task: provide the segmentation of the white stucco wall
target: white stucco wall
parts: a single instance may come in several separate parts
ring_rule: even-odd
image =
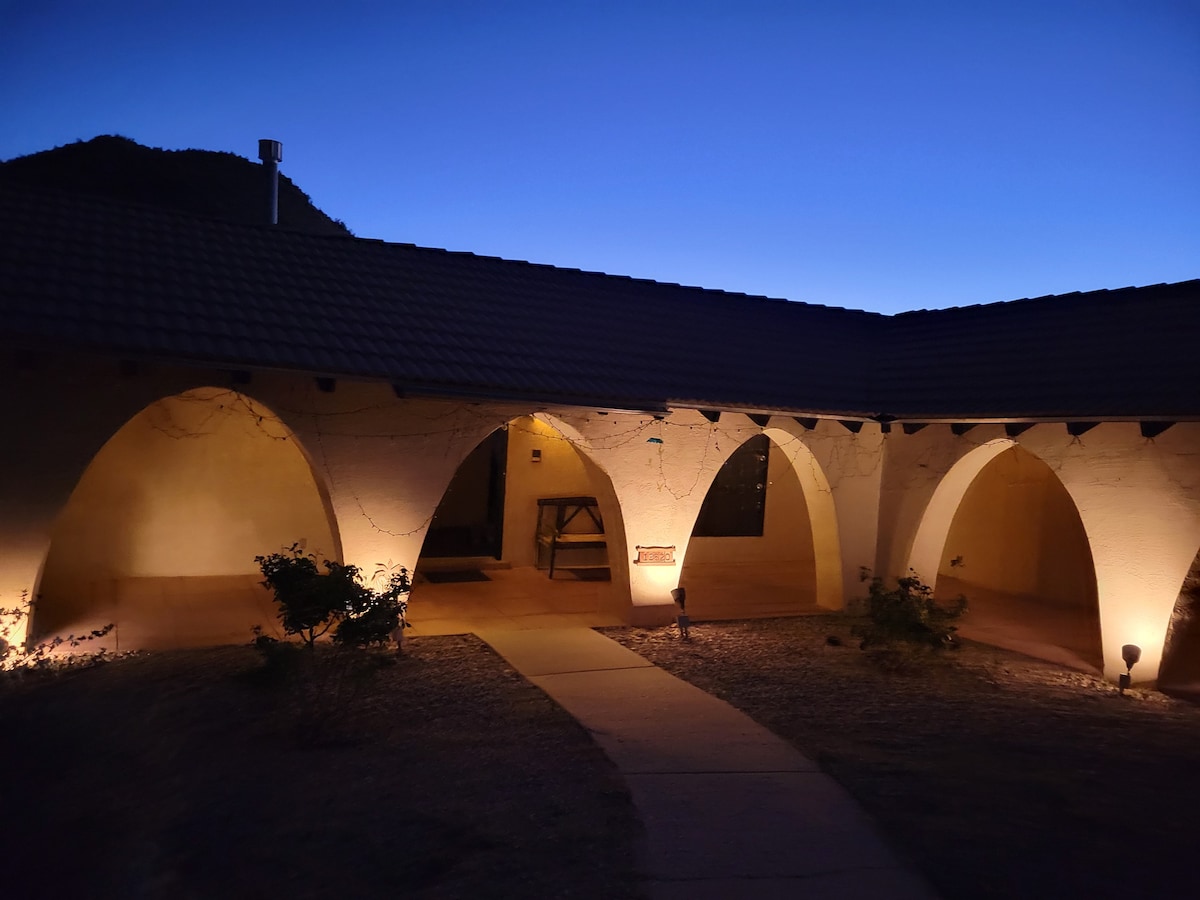
[[[110,606],[109,619],[117,623],[130,614],[126,580],[202,577],[257,574],[254,556],[274,552],[298,542],[322,559],[338,557],[337,540],[306,460],[282,425],[266,408],[229,389],[201,388],[157,401],[130,419],[95,455],[54,524],[39,591],[39,605],[34,624],[40,633],[74,629],[90,605]]]
[[[955,514],[941,554],[937,577],[952,576],[967,586],[978,585],[1008,593],[1036,598],[1041,602],[1072,607],[1095,607],[1095,580],[1087,536],[1071,497],[1050,467],[1016,444],[992,459],[969,485]]]
[[[631,559],[637,546],[675,546],[676,566],[630,566],[630,588],[634,619],[650,623],[667,621],[674,611],[668,594],[679,582],[696,516],[716,473],[736,448],[753,435],[765,432],[788,460],[803,489],[813,535],[818,603],[840,609],[849,584],[857,584],[858,569],[873,559],[881,459],[878,428],[852,434],[836,422],[822,422],[810,432],[789,417],[773,417],[764,429],[740,414],[725,414],[714,424],[694,410],[676,410],[662,418],[624,414],[564,414],[562,420],[612,482],[624,517],[626,542]]]
[[[1122,643],[1137,643],[1144,651],[1134,678],[1153,679],[1179,586],[1200,545],[1200,424],[1179,423],[1151,441],[1141,437],[1136,423],[1106,423],[1073,439],[1062,424],[1039,424],[1010,441],[999,425],[978,427],[959,437],[940,424],[909,435],[868,425],[855,435],[836,422],[822,421],[810,432],[789,417],[775,416],[764,430],[744,415],[726,413],[714,424],[693,410],[680,409],[663,416],[573,408],[396,397],[389,385],[341,382],[328,394],[306,377],[256,372],[238,391],[278,416],[279,426],[308,465],[312,492],[327,512],[329,544],[340,543],[341,557],[370,573],[381,561],[415,567],[430,519],[460,462],[495,428],[536,415],[544,446],[562,459],[550,465],[523,463],[510,532],[515,560],[530,511],[524,501],[549,491],[575,494],[574,484],[599,498],[609,535],[614,608],[634,621],[662,622],[672,615],[669,591],[678,584],[695,518],[716,472],[736,447],[753,434],[767,432],[800,483],[811,531],[818,601],[833,609],[861,592],[860,568],[894,576],[917,564],[928,581],[943,567],[952,518],[978,472],[1015,442],[1046,464],[1079,513],[1095,568],[1106,673],[1117,674]],[[56,521],[68,536],[77,525],[65,508],[89,464],[121,428],[151,403],[204,386],[232,388],[231,374],[218,370],[146,365],[123,375],[116,361],[46,356],[29,365],[1,362],[0,394],[14,424],[0,457],[0,606],[16,605],[22,594],[36,594]],[[157,491],[151,503],[162,526],[143,546],[155,548],[127,571],[190,575],[214,569],[235,535],[258,542],[239,530],[180,541],[203,549],[191,554],[169,538],[189,516],[215,515],[220,502],[198,488],[164,504]],[[306,517],[280,509],[273,529],[320,543],[328,541]],[[243,484],[292,484],[301,476],[244,459]],[[637,544],[675,546],[675,566],[640,566],[632,562]],[[84,483],[81,498],[98,507],[108,502]],[[517,440],[509,465],[521,466],[522,439]]]
[[[544,421],[531,417],[524,417],[511,422],[508,429],[507,475],[505,489],[504,538],[503,558],[515,566],[534,566],[537,560],[536,530],[539,509],[537,503],[539,498],[578,496],[597,496],[597,491],[579,453],[571,443]],[[540,454],[536,461],[533,455],[535,449]]]
[[[193,373],[176,370],[151,379],[122,374],[117,361],[47,355],[21,365],[11,358],[0,360],[0,399],[11,417],[5,442],[0,443],[0,586],[0,608],[13,608],[37,595],[54,523],[93,457],[123,424],[152,402],[202,384]],[[10,640],[23,640],[28,619],[19,620],[11,629]]]
[[[777,445],[772,443],[768,452],[768,466],[762,536],[713,537],[693,536],[689,540],[688,564],[764,563],[777,560],[800,561],[813,565],[813,546],[810,519],[802,487],[790,460]]]
[[[429,522],[460,462],[494,429],[536,413],[545,462],[516,467],[508,533],[517,549],[529,514],[522,500],[550,493],[588,493],[598,496],[608,532],[614,609],[632,620],[660,622],[671,616],[670,589],[677,585],[697,512],[717,470],[740,443],[764,430],[743,416],[728,413],[715,425],[691,409],[674,411],[664,418],[629,413],[396,397],[390,386],[339,381],[334,392],[321,392],[310,378],[258,372],[240,391],[274,415],[281,435],[286,433],[308,465],[314,489],[330,516],[328,540],[312,523],[287,514],[276,530],[309,539],[311,548],[357,565],[369,575],[380,562],[415,567]],[[5,449],[0,596],[15,603],[22,590],[35,593],[54,527],[92,458],[140,411],[154,402],[207,384],[226,390],[231,372],[147,365],[122,377],[113,362],[59,359],[6,384],[17,413],[32,439]],[[842,602],[846,576],[872,554],[875,527],[873,494],[878,484],[878,435],[851,435],[835,423],[824,423],[810,433],[786,417],[776,417],[767,430],[800,481],[811,522],[820,602],[835,608]],[[172,517],[188,517],[215,498],[186,490],[170,503],[156,494],[162,525],[131,572],[172,577],[229,567],[211,555],[227,536],[206,535],[179,542],[210,547],[197,557],[171,543]],[[676,566],[638,566],[632,562],[637,544],[676,546]],[[296,480],[282,468],[263,474],[266,480]],[[527,449],[519,436],[510,452],[513,461]],[[61,527],[70,535],[75,517],[69,512]],[[85,483],[80,502],[99,496]],[[254,482],[255,462],[242,478]]]
[[[881,503],[881,533],[877,570],[895,575],[912,566],[929,582],[941,561],[945,536],[960,501],[976,473],[1015,442],[1047,464],[1070,494],[1086,532],[1096,574],[1105,674],[1113,679],[1122,671],[1121,646],[1130,642],[1142,647],[1142,660],[1134,672],[1135,680],[1153,680],[1158,673],[1166,630],[1183,579],[1200,543],[1200,424],[1181,422],[1152,440],[1141,437],[1138,423],[1106,423],[1073,438],[1062,424],[1038,424],[1010,441],[1000,425],[980,426],[956,438],[947,426],[931,426],[913,435],[889,434]]]

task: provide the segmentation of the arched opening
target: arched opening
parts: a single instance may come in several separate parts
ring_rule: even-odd
[[[541,415],[515,418],[485,438],[460,464],[431,520],[414,576],[410,612],[417,634],[457,633],[485,628],[528,628],[579,625],[617,624],[623,621],[619,591],[625,579],[623,529],[614,492],[605,474],[578,449],[577,444],[553,418]]]
[[[679,583],[687,589],[688,612],[695,619],[765,617],[817,611],[818,607],[836,608],[841,606],[841,564],[831,491],[814,457],[802,443],[784,432],[769,431],[748,439],[730,456],[715,477],[707,493],[689,541]]]
[[[949,522],[922,522],[925,542],[940,531],[945,534],[934,568],[935,599],[947,600],[961,593],[967,596],[970,606],[959,627],[962,636],[1092,671],[1102,670],[1102,651],[1096,578],[1088,540],[1075,503],[1054,472],[1041,460],[1015,443],[998,441],[975,450],[976,459],[964,458],[945,478],[948,493],[935,494],[925,517],[953,512]],[[930,582],[928,557],[921,567],[912,566],[919,576]]]
[[[1200,552],[1198,552],[1191,565],[1183,583],[1175,605],[1164,649],[1163,661],[1158,676],[1158,686],[1168,692],[1185,694],[1190,697],[1200,697]]]
[[[277,622],[270,596],[262,586],[254,558],[297,543],[320,558],[341,558],[329,505],[295,436],[267,409],[243,394],[220,388],[200,388],[156,401],[132,418],[105,443],[84,472],[53,529],[33,621],[34,634],[41,638],[116,624],[105,645],[122,649],[149,649],[245,642],[256,624],[272,629]]]

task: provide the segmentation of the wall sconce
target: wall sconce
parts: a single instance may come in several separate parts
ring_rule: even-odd
[[[1127,668],[1127,672],[1119,676],[1119,692],[1124,693],[1125,689],[1131,686],[1131,674],[1132,666],[1140,660],[1141,649],[1138,645],[1127,644],[1122,646],[1122,658]]]

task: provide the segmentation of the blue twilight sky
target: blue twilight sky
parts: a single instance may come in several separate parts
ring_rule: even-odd
[[[284,142],[283,170],[325,210],[363,236],[833,305],[891,312],[1200,277],[1200,0],[920,0],[549,2],[440,0],[379,2],[0,0],[0,160],[111,132],[157,147],[225,150],[254,159],[261,136]]]

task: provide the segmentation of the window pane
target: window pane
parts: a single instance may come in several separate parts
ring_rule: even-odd
[[[693,532],[693,536],[763,536],[765,501],[770,440],[763,434],[752,438],[735,451],[717,474],[702,507]]]

